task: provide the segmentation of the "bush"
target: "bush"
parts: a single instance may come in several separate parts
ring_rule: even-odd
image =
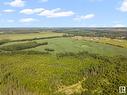
[[[56,50],[49,48],[45,48],[45,51],[50,51],[51,52]]]

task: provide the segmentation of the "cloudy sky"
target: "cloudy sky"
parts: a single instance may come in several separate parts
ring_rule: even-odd
[[[0,0],[0,27],[91,27],[96,26],[101,27],[99,26],[105,27],[103,26],[114,27],[122,27],[127,26],[127,0]]]

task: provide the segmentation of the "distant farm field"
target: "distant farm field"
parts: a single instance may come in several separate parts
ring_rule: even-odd
[[[127,40],[114,39],[103,37],[86,37],[76,36],[71,38],[74,38],[72,39],[82,40],[93,41],[106,44],[113,45],[119,47],[127,48]]]
[[[119,95],[118,90],[119,86],[123,85],[127,85],[127,55],[126,40],[120,40],[120,44],[118,39],[116,40],[107,38],[105,39],[100,39],[92,40],[96,38],[78,38],[76,37],[62,36],[66,33],[46,32],[38,33],[16,34],[0,34],[0,91],[0,95]]]
[[[62,36],[63,34],[64,33],[60,33],[46,32],[39,32],[41,33],[36,33],[22,34],[23,33],[19,34],[0,34],[0,40],[6,39],[11,40],[18,40],[29,39],[36,38],[47,37],[58,36]]]

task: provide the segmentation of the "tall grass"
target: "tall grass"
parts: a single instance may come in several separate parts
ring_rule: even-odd
[[[98,91],[96,92],[97,95],[100,93],[104,95],[108,94],[109,95],[117,95],[115,91],[117,90],[117,88],[120,84],[125,85],[127,84],[126,78],[126,74],[127,70],[127,58],[120,56],[115,57],[101,56],[97,54],[88,53],[88,52],[71,53],[57,54],[57,56],[49,54],[45,54],[34,52],[22,51],[24,52],[20,52],[0,54],[0,71],[1,69],[0,78],[1,78],[0,83],[0,90],[2,93],[2,95],[60,95],[63,93],[63,95],[68,95],[63,92],[61,92],[57,93],[58,89],[63,87],[65,86],[67,87],[77,83],[85,78],[85,79],[87,79],[82,82],[82,86],[84,90],[80,92],[83,93],[78,95],[83,95],[87,93],[90,93],[93,95],[96,93],[94,91]],[[73,95],[77,95],[76,91],[74,91]],[[109,86],[112,89],[108,89]]]

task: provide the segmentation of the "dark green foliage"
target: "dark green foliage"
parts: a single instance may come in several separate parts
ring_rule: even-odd
[[[55,31],[54,29],[54,32],[59,32],[57,33],[61,32],[69,34],[64,36],[66,37],[73,36],[80,36],[95,37],[103,37],[114,38],[112,39],[116,38],[123,39],[127,39],[127,28],[72,28],[66,29],[62,28],[64,29],[59,29]]]
[[[4,44],[9,42],[9,40],[0,40],[0,45]]]
[[[38,55],[51,54],[48,52],[43,52],[35,51],[29,50],[31,51],[15,51],[3,52],[4,51],[0,52],[0,55],[16,55],[17,54],[24,55],[28,54],[27,55],[35,54],[33,55]]]
[[[84,75],[87,76],[87,80],[82,83],[83,88],[87,88],[88,90],[92,91],[96,90],[98,94],[99,95],[119,95],[118,89],[120,85],[126,86],[127,84],[127,79],[126,81],[127,75],[127,58],[121,57],[111,57],[113,58],[108,58],[108,60],[111,60],[107,62],[106,60],[103,64],[100,64],[96,66],[91,66],[87,69],[84,71]],[[93,94],[95,93],[91,94],[91,95],[95,95]]]
[[[49,48],[45,48],[45,51],[48,51],[51,52],[56,50]]]
[[[39,40],[43,39],[41,40],[46,39],[59,38],[63,37],[61,36],[53,36],[51,37],[45,37],[35,38],[27,39],[15,40],[0,40],[0,45],[10,42],[16,42],[29,41]]]
[[[17,40],[13,40],[9,42],[17,42],[26,41],[30,41],[39,40],[48,39],[57,38],[61,38],[61,36],[54,36],[50,37],[43,37],[37,38],[27,39]]]
[[[37,33],[49,31],[52,31],[52,29],[48,29],[36,28],[0,28],[0,32],[2,32],[2,34],[26,34]]]
[[[80,94],[83,95],[92,95],[92,91],[87,90],[89,91],[84,91]]]
[[[47,45],[49,43],[47,42],[42,43],[32,42],[27,42],[25,43],[21,43],[10,45],[2,46],[0,49],[6,51],[13,51],[27,49],[32,48],[43,45]]]
[[[59,53],[55,55],[58,57],[59,59],[59,57],[72,56],[76,56],[76,54],[72,52],[67,52],[63,53]]]

